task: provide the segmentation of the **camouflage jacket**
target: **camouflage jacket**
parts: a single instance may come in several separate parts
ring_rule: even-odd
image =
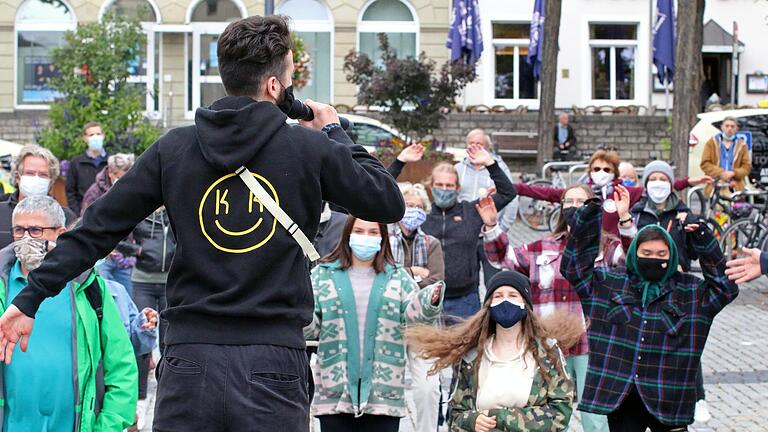
[[[497,425],[492,431],[565,431],[571,417],[574,394],[572,381],[565,375],[558,372],[556,367],[548,360],[544,349],[540,345],[538,353],[548,367],[551,384],[547,386],[540,371],[535,374],[527,405],[522,408],[492,409],[489,414],[496,417]],[[452,411],[450,427],[451,432],[467,431],[474,432],[476,420],[480,412],[476,407],[477,386],[476,382],[475,363],[476,353],[469,358],[465,357],[459,367],[457,386],[450,404]]]

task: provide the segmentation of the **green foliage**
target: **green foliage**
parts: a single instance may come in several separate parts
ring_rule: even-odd
[[[59,159],[69,159],[85,150],[86,145],[81,138],[83,125],[90,121],[97,121],[103,125],[107,150],[111,152],[121,151],[139,154],[160,136],[160,130],[143,117],[142,102],[146,93],[128,82],[129,74],[129,64],[139,58],[146,46],[146,38],[138,21],[107,14],[101,22],[80,24],[75,32],[66,32],[64,46],[53,51],[53,61],[62,75],[51,80],[51,86],[63,96],[52,103],[49,113],[50,124],[38,135],[38,143],[50,149]]]
[[[366,55],[351,51],[345,58],[344,68],[347,80],[358,86],[358,103],[366,105],[379,106],[384,108],[381,114],[384,120],[392,125],[412,140],[419,140],[429,135],[437,128],[444,115],[454,104],[455,99],[469,82],[475,79],[475,67],[459,62],[454,63],[446,62],[436,74],[436,62],[427,58],[423,51],[418,58],[399,58],[389,44],[386,34],[380,32],[379,37],[380,48],[382,52],[381,61],[378,65]]]

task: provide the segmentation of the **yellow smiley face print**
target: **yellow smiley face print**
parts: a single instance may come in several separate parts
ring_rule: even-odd
[[[199,221],[202,234],[216,249],[230,253],[246,253],[262,247],[271,239],[275,232],[277,221],[250,191],[242,180],[236,174],[232,173],[224,176],[215,181],[205,192],[199,204]],[[252,172],[253,177],[259,182],[279,206],[279,197],[273,185],[264,177]]]

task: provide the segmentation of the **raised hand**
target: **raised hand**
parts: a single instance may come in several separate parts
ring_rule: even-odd
[[[748,249],[746,248],[742,250],[747,255],[744,257],[732,260],[727,262],[727,268],[725,272],[729,279],[736,282],[738,284],[749,282],[761,276],[762,272],[760,262],[761,251],[758,249]]]
[[[621,220],[626,220],[630,215],[629,210],[631,201],[629,192],[624,185],[619,184],[615,186],[614,194],[613,198],[616,205],[618,215]]]
[[[412,144],[411,146],[405,147],[397,157],[398,160],[404,163],[416,162],[422,160],[424,153],[424,148],[422,144]]]
[[[490,195],[479,200],[478,204],[476,204],[476,209],[481,218],[486,226],[491,227],[496,226],[498,217],[498,212],[494,202]]]
[[[474,144],[469,146],[468,151],[468,156],[472,164],[476,165],[480,165],[489,166],[495,163],[495,161],[492,156],[482,145],[478,144]]]

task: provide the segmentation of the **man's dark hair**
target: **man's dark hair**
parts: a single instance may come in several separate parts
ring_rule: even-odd
[[[285,59],[286,55],[292,48],[292,41],[287,18],[280,16],[253,16],[230,23],[218,39],[218,55],[220,76],[228,95],[235,96],[253,96],[257,95],[264,79],[270,76],[282,76],[287,66]]]

